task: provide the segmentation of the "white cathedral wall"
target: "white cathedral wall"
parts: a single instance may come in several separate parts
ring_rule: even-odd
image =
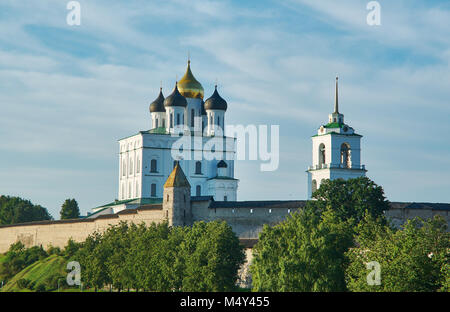
[[[119,166],[124,159],[127,163],[126,170],[126,175],[122,176],[122,167],[120,167],[119,174],[119,200],[134,198],[151,198],[151,185],[156,183],[156,198],[161,198],[163,195],[163,186],[173,168],[174,161],[171,151],[172,144],[180,138],[176,136],[140,133],[139,134],[123,139],[119,141],[120,147]],[[201,195],[214,195],[207,186],[207,180],[217,176],[217,164],[219,160],[215,159],[209,160],[202,158],[202,174],[195,174],[195,164],[197,160],[180,160],[180,164],[191,185],[191,192],[192,196],[196,196],[196,186],[200,184],[201,190]],[[201,137],[202,146],[205,146],[206,142],[216,147],[216,151],[224,158],[228,165],[228,173],[230,177],[234,177],[235,138],[211,137]],[[157,172],[150,172],[152,159],[157,159]],[[235,200],[237,196],[235,187],[234,192],[226,191],[229,200]],[[136,159],[140,159],[140,173],[136,169]],[[129,167],[130,158],[132,160],[134,168],[130,174]],[[194,143],[191,146],[191,156],[194,147]],[[222,199],[225,193],[221,193]],[[131,196],[129,194],[131,185]]]
[[[139,134],[119,141],[120,150],[119,155],[119,182],[118,199],[122,200],[126,199],[137,198],[141,196],[141,192],[142,162],[142,136]]]

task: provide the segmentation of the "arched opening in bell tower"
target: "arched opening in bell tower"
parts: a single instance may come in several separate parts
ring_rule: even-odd
[[[319,145],[319,165],[321,168],[323,164],[324,165],[326,160],[325,157],[325,146],[323,143]]]
[[[350,145],[347,143],[343,143],[341,146],[341,165],[346,168],[351,168],[351,152]]]

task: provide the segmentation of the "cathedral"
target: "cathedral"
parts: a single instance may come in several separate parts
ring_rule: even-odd
[[[119,140],[119,177],[118,202],[128,201],[133,203],[156,202],[163,197],[163,185],[177,163],[179,163],[191,186],[191,196],[211,196],[217,201],[237,201],[237,194],[238,180],[234,176],[235,139],[224,136],[225,122],[225,116],[228,106],[227,102],[220,95],[216,86],[211,96],[204,101],[204,88],[193,75],[189,59],[186,72],[182,78],[176,82],[172,93],[165,98],[161,87],[158,97],[149,106],[151,125],[150,129]],[[189,156],[185,158],[180,156],[173,157],[173,144],[179,140],[180,136],[184,136],[193,143],[189,147],[183,146],[183,154]],[[206,152],[203,147],[212,145],[221,146],[223,150],[216,150],[214,159],[208,159],[203,156]],[[215,140],[222,144],[214,144]]]

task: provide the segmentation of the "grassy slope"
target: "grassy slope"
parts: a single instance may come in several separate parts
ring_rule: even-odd
[[[17,274],[3,287],[2,291],[7,292],[30,291],[26,289],[20,289],[17,285],[17,281],[22,278],[28,279],[28,280],[36,282],[36,286],[37,285],[45,280],[56,272],[60,272],[64,276],[67,274],[65,270],[65,266],[67,262],[64,258],[56,255],[53,255],[40,261],[34,263],[27,267]]]

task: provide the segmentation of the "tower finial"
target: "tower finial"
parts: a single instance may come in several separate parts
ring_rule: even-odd
[[[335,98],[334,113],[339,113],[338,108],[338,76],[336,76],[336,80],[335,93]]]
[[[190,65],[190,52],[188,49],[188,65]]]

